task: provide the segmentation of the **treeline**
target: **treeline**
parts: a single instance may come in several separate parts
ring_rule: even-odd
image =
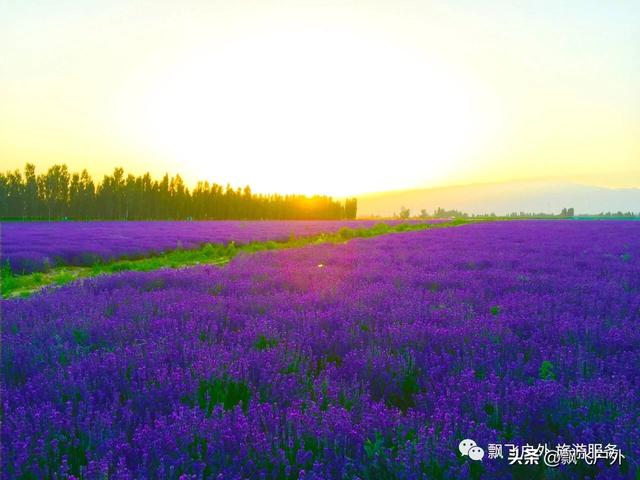
[[[421,209],[419,214],[412,218],[424,219],[433,219],[456,218],[470,218],[469,214],[455,210],[447,210],[439,207],[431,214],[425,209]],[[393,217],[396,218],[405,220],[413,217],[410,209],[402,206],[399,213],[394,213]]]
[[[640,217],[640,211],[636,212],[628,211],[625,212],[619,211],[615,212],[601,212],[597,214],[591,215],[580,215],[583,216],[601,217],[606,218],[610,217],[615,218],[635,218]]]
[[[196,187],[190,191],[178,174],[171,178],[166,173],[161,180],[153,179],[149,173],[139,176],[125,173],[122,168],[115,168],[111,175],[105,175],[101,181],[94,181],[85,169],[80,173],[71,173],[65,165],[54,165],[45,173],[37,174],[33,164],[27,164],[23,172],[17,170],[0,175],[0,219],[35,219],[56,220],[63,219],[86,220],[98,219],[113,220],[208,219],[212,220],[231,219],[269,219],[288,220],[311,219],[355,219],[357,211],[357,199],[351,198],[342,203],[327,196],[278,195],[253,194],[250,187],[234,188],[207,182],[198,182]]]
[[[558,213],[532,212],[514,212],[504,215],[496,215],[494,212],[481,214],[471,214],[453,209],[446,209],[439,207],[430,214],[426,209],[422,209],[418,215],[412,216],[411,210],[402,206],[399,213],[394,213],[394,218],[405,219],[413,218],[424,219],[460,218],[469,219],[498,218],[525,218],[529,219],[570,218],[636,218],[640,217],[640,212],[636,213],[630,211],[624,212],[620,211],[595,214],[584,214],[576,215],[574,207],[564,208]]]

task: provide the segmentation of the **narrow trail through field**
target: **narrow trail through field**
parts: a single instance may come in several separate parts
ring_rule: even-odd
[[[480,220],[455,219],[451,221],[439,223],[404,223],[392,226],[382,223],[370,228],[353,229],[345,227],[338,232],[297,238],[293,237],[285,241],[267,241],[236,245],[232,242],[226,245],[218,244],[206,244],[197,249],[177,249],[158,255],[135,259],[122,259],[99,263],[89,266],[76,266],[66,265],[52,268],[44,272],[37,272],[26,274],[15,274],[5,267],[2,272],[1,298],[26,297],[39,291],[46,287],[54,287],[89,278],[126,271],[150,271],[165,268],[181,268],[199,265],[224,265],[230,262],[236,255],[257,253],[261,251],[304,247],[308,245],[327,243],[343,243],[353,238],[367,238],[387,234],[458,226],[489,221],[484,219]]]

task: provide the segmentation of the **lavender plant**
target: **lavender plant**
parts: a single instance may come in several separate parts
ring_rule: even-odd
[[[2,302],[2,465],[5,478],[160,479],[247,479],[635,478],[640,446],[640,224],[631,222],[524,221],[470,225],[460,228],[421,231],[237,257],[229,266],[121,273],[49,290],[29,298]],[[476,462],[460,455],[457,444],[465,437],[483,443],[615,443],[626,457],[621,465],[564,465],[551,469],[541,464],[514,466],[500,460]]]
[[[182,221],[130,222],[9,222],[0,224],[1,247],[0,258],[3,264],[8,262],[13,271],[21,273],[44,270],[56,265],[90,265],[98,261],[108,261],[125,257],[137,258],[180,248],[187,249],[197,248],[204,244],[244,244],[257,241],[283,241],[293,237],[303,237],[337,232],[343,229],[370,228],[379,222],[366,220],[350,221],[206,221],[186,222]],[[390,224],[401,223],[397,221],[386,221]]]

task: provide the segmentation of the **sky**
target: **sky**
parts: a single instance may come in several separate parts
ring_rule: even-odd
[[[404,1],[182,1],[7,0],[0,3],[0,159],[2,170],[21,168],[29,161],[41,172],[56,163],[65,163],[74,171],[86,168],[97,178],[119,166],[132,173],[179,173],[190,186],[200,179],[241,186],[248,184],[257,192],[325,193],[341,197],[369,192],[531,179],[555,179],[608,187],[640,187],[640,2],[635,1]]]

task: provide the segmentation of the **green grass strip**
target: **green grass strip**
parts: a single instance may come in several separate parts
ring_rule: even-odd
[[[262,251],[304,247],[308,245],[327,243],[342,243],[354,238],[367,238],[386,234],[456,226],[488,220],[456,219],[452,221],[439,223],[403,223],[391,226],[382,222],[372,227],[355,229],[345,227],[334,233],[327,233],[306,237],[291,237],[285,241],[267,241],[236,245],[232,241],[228,245],[216,244],[206,244],[196,249],[176,249],[154,256],[136,259],[122,259],[106,262],[99,262],[89,266],[61,266],[52,268],[45,272],[37,272],[26,274],[14,274],[6,264],[2,269],[2,283],[0,287],[3,298],[28,296],[48,286],[60,286],[76,280],[126,271],[149,271],[165,268],[178,268],[206,264],[223,265],[239,254],[250,254]]]

